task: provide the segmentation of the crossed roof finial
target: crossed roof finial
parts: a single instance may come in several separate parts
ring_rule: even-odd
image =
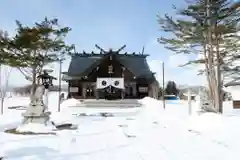
[[[109,53],[106,51],[102,48],[96,44],[95,43],[95,47],[100,50],[100,51],[104,53]],[[123,45],[123,46],[116,51],[115,50],[114,52],[118,53],[123,50],[126,46],[127,45]],[[110,47],[109,52],[114,50],[111,49]]]

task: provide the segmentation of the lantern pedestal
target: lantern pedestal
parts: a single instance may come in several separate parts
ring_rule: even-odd
[[[37,88],[34,96],[32,97],[31,102],[25,113],[22,114],[22,115],[24,118],[22,124],[23,127],[26,128],[25,126],[29,124],[32,125],[32,124],[36,124],[48,127],[49,129],[49,125],[53,127],[54,130],[54,126],[50,123],[50,115],[51,113],[47,110],[47,106],[43,103],[43,97],[45,90],[44,86],[41,86]],[[31,132],[31,127],[29,127],[29,131]],[[20,125],[19,130],[21,130],[21,126]]]
[[[42,74],[37,77],[41,79],[42,85],[42,86],[37,87],[35,93],[31,98],[31,102],[25,113],[22,114],[24,118],[21,126],[17,128],[18,132],[51,132],[56,127],[49,121],[50,119],[50,113],[48,110],[48,88],[53,85],[52,82],[53,79],[57,79],[54,77],[49,75],[45,69]],[[43,102],[43,96],[45,96],[45,102]]]
[[[47,125],[50,119],[50,114],[52,113],[48,112],[42,112],[43,107],[39,105],[35,106],[29,106],[29,107],[26,111],[26,112],[21,115],[24,117],[22,124],[23,122],[23,124],[34,123],[39,123]]]

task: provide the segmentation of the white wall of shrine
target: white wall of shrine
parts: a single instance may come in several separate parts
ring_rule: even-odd
[[[149,88],[148,93],[149,97],[151,97],[157,99],[159,98],[159,85],[157,81],[154,82],[147,87]]]

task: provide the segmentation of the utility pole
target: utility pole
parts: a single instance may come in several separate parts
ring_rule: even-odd
[[[163,87],[162,85],[163,89],[162,91],[163,103],[163,107],[165,110],[165,73],[164,62],[162,62],[162,75]]]
[[[2,86],[3,88],[2,83],[2,77],[3,79],[2,74],[2,66],[0,63],[0,97],[1,95],[0,99],[1,97],[1,103],[2,101],[3,95]],[[1,115],[3,115],[3,113],[4,107],[2,102],[1,105]]]
[[[62,90],[61,86],[61,82],[62,68],[62,64],[63,60],[61,58],[59,61],[59,92],[58,96],[59,94],[58,99],[58,112],[60,112],[61,108],[60,109],[61,97],[61,90]]]
[[[192,113],[192,107],[191,103],[192,99],[191,93],[191,89],[192,88],[188,87],[188,107],[189,115],[193,114]]]

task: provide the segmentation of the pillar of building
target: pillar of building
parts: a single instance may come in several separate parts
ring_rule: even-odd
[[[125,89],[122,89],[121,94],[121,99],[124,99],[125,93]]]
[[[150,83],[148,86],[148,96],[153,98],[153,94],[152,85]]]
[[[136,97],[137,95],[137,90],[136,83],[134,83],[132,84],[133,96]]]
[[[125,80],[123,83],[124,83],[124,89],[122,89],[121,94],[121,98],[124,99],[126,90],[125,84]],[[124,77],[125,67],[122,67],[122,77],[124,80]]]
[[[99,96],[97,86],[95,82],[93,85],[95,98],[98,99],[99,99]]]
[[[86,97],[86,84],[84,82],[82,85],[82,96],[84,100]]]
[[[151,83],[153,84],[149,84],[148,88],[149,88],[148,94],[150,98],[151,97],[157,99],[158,97],[158,89],[159,91],[158,86],[156,82]]]

